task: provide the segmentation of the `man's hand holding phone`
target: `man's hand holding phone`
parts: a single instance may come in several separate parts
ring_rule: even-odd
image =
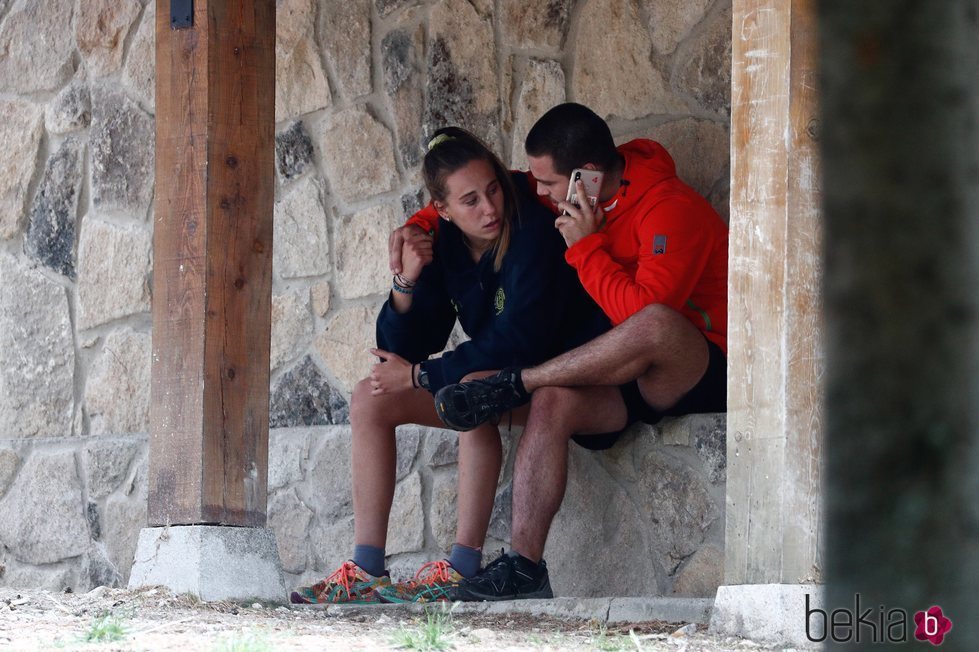
[[[597,203],[603,175],[601,172],[586,170],[574,170],[572,174],[566,201],[558,203],[558,208],[563,213],[556,219],[555,224],[569,247],[581,239],[598,231],[604,219],[604,212]],[[588,201],[578,201],[578,197],[586,197]]]

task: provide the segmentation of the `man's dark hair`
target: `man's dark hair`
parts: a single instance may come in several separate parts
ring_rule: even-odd
[[[537,121],[528,133],[525,143],[526,154],[534,157],[551,156],[555,172],[568,177],[573,169],[581,167],[590,162],[602,170],[609,170],[616,167],[619,161],[613,138],[606,122],[589,108],[576,103],[564,103],[551,108]]]

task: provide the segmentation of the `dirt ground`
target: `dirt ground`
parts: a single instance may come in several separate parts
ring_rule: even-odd
[[[695,631],[681,623],[648,622],[604,627],[595,622],[570,621],[520,614],[486,615],[447,613],[448,605],[435,605],[425,614],[412,614],[400,609],[363,608],[356,612],[336,615],[324,609],[251,603],[201,602],[189,596],[175,596],[160,587],[133,591],[100,587],[86,594],[58,593],[0,588],[0,650],[194,650],[248,652],[288,650],[489,650],[604,650],[735,651],[772,649],[750,641],[708,635],[702,627]]]

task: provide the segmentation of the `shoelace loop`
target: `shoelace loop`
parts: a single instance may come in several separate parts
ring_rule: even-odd
[[[413,586],[422,585],[430,585],[436,582],[450,582],[449,570],[451,567],[447,560],[436,560],[424,564],[416,573],[413,582]]]
[[[326,587],[331,583],[336,583],[343,587],[347,594],[347,596],[351,596],[351,581],[356,581],[360,579],[359,574],[359,569],[354,562],[348,560],[341,565],[338,569],[325,580]]]

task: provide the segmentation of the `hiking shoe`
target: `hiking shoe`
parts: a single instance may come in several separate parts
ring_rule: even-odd
[[[435,395],[435,406],[437,414],[447,427],[460,431],[468,431],[488,421],[498,418],[510,410],[526,403],[530,400],[530,394],[525,391],[519,376],[520,368],[506,368],[495,374],[482,379],[448,385],[439,390]]]
[[[447,560],[439,560],[426,563],[418,571],[412,579],[390,585],[377,590],[377,594],[382,602],[396,603],[449,601],[451,591],[465,578],[451,566]]]
[[[376,577],[369,574],[352,561],[346,561],[332,574],[323,580],[311,586],[301,587],[291,593],[290,602],[294,604],[327,604],[346,603],[359,604],[376,603],[380,601],[375,591],[378,589],[391,586],[391,581],[388,574]]]
[[[450,592],[451,600],[468,601],[491,601],[521,599],[553,599],[546,563],[542,560],[536,564],[513,552],[503,554],[472,578],[462,580],[457,587]]]

